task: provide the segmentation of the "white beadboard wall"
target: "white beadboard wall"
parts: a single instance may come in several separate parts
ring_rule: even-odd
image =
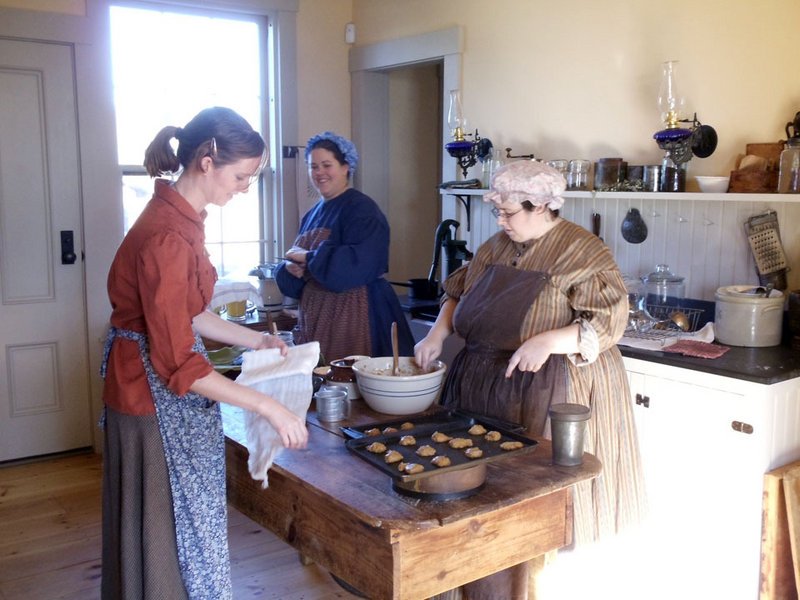
[[[788,289],[800,289],[800,236],[795,235],[800,225],[800,196],[771,194],[615,193],[574,192],[566,194],[562,216],[591,230],[592,212],[598,212],[601,217],[601,236],[611,249],[622,272],[637,277],[648,274],[660,263],[668,264],[673,273],[686,277],[686,297],[713,301],[716,289],[721,286],[739,284],[758,284],[758,275],[745,232],[745,223],[749,217],[774,210],[777,214],[782,242],[789,266]],[[499,229],[482,197],[482,190],[469,190],[470,199],[471,230],[467,231],[466,209],[452,194],[442,195],[442,218],[453,218],[461,222],[457,237],[467,239],[467,247],[472,251]],[[640,244],[630,244],[622,238],[620,226],[630,207],[638,209],[648,228],[647,240]]]

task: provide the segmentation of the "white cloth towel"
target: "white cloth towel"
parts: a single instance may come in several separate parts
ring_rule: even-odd
[[[279,349],[269,349],[243,353],[242,371],[235,381],[240,384],[270,395],[300,417],[305,418],[313,393],[312,371],[318,362],[320,353],[319,343],[315,341],[289,348],[286,357],[281,356]],[[251,411],[244,411],[246,444],[249,453],[248,462],[249,472],[254,479],[262,481],[262,488],[268,487],[267,472],[283,447],[279,436],[266,419]]]
[[[261,306],[263,303],[260,292],[256,284],[251,281],[232,280],[223,278],[216,282],[213,295],[209,307],[212,310],[225,306],[227,303],[239,301],[251,301],[257,306]]]
[[[680,340],[692,340],[712,343],[715,338],[714,322],[709,322],[697,332],[687,332],[652,330],[641,334],[634,332],[626,332],[617,344],[648,350],[662,350]]]

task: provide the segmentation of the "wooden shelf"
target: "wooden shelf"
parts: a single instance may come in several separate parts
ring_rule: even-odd
[[[647,192],[643,191],[635,192],[612,191],[606,192],[592,190],[588,191],[567,191],[562,195],[566,198],[639,198],[677,200],[728,201],[743,202],[800,202],[800,194],[790,194],[718,193],[686,192]],[[472,189],[443,189],[439,191],[443,195],[450,195],[463,198],[462,203],[467,207],[472,196],[483,196],[490,190],[486,189]]]

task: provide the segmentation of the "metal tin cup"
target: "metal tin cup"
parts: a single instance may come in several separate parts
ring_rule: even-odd
[[[328,422],[332,422],[341,421],[349,417],[350,411],[350,406],[347,396],[347,389],[337,386],[323,385],[313,396],[315,401],[317,418],[321,421]]]
[[[555,464],[563,466],[576,466],[582,464],[584,449],[584,438],[587,422],[592,414],[590,408],[576,403],[564,403],[551,406],[548,412],[551,422],[553,460]]]

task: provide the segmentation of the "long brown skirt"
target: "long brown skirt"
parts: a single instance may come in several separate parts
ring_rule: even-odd
[[[134,416],[122,414],[106,408],[103,468],[102,535],[102,600],[180,600],[188,598],[179,569],[170,483],[162,441],[156,415]]]

